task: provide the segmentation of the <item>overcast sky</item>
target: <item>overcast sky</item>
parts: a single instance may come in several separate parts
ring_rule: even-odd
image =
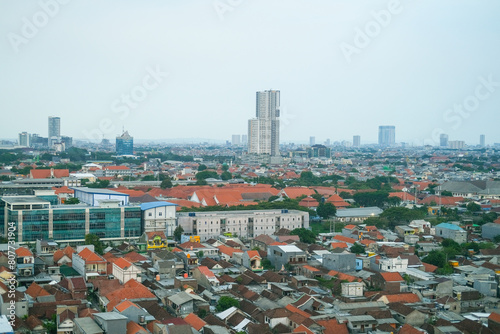
[[[47,116],[61,116],[61,133],[76,138],[114,138],[124,127],[136,139],[209,138],[229,141],[232,134],[246,134],[248,119],[255,116],[255,91],[278,88],[281,92],[281,142],[304,142],[315,136],[316,142],[350,140],[359,133],[362,143],[377,142],[378,125],[396,125],[396,141],[418,144],[434,142],[441,132],[448,133],[450,140],[464,140],[470,144],[478,144],[480,134],[485,134],[487,145],[500,141],[500,1],[421,0],[417,1],[253,0],[70,1],[56,0],[27,1],[5,0],[0,3],[0,105],[3,117],[0,126],[0,138],[14,138],[23,131],[47,136]]]

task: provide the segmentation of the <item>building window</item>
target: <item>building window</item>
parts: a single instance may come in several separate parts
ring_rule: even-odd
[[[159,216],[162,216],[162,212],[159,212]]]
[[[151,211],[148,215],[150,218],[152,215]]]

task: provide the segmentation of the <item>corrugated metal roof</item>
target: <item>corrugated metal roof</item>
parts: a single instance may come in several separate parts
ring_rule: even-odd
[[[153,208],[168,206],[177,206],[177,204],[172,203],[164,201],[157,201],[159,202],[154,202],[142,203],[140,206],[142,211],[147,210]]]

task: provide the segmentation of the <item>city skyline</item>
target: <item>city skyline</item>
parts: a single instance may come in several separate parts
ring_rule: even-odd
[[[112,1],[103,4],[99,13],[77,1],[62,5],[47,25],[38,27],[32,36],[24,37],[26,21],[33,22],[34,15],[45,10],[36,2],[4,2],[0,5],[2,22],[0,47],[3,57],[0,96],[4,113],[20,115],[0,124],[0,137],[14,139],[22,132],[45,134],[40,126],[48,115],[55,114],[64,119],[64,133],[78,139],[113,139],[124,126],[138,139],[207,138],[223,141],[230,139],[232,134],[246,132],[248,118],[254,107],[254,92],[267,87],[277,87],[287,98],[281,109],[280,142],[307,141],[310,136],[316,136],[317,142],[349,140],[357,133],[363,133],[363,144],[376,143],[378,124],[394,124],[398,129],[397,142],[439,145],[439,135],[446,132],[450,139],[476,144],[480,134],[486,135],[486,145],[500,141],[493,121],[500,105],[500,42],[500,24],[495,14],[500,11],[500,3],[492,2],[469,3],[462,1],[403,3],[381,24],[380,14],[389,11],[386,1],[364,1],[353,3],[337,1],[319,1],[313,6],[294,0],[269,3],[263,1],[245,2],[223,13],[202,1],[172,5],[157,1],[124,4]],[[366,26],[380,27],[378,33],[365,34]],[[89,30],[78,29],[91,18],[93,23]],[[251,26],[257,18],[262,19],[258,27]],[[451,6],[455,15],[445,15]],[[117,37],[112,26],[122,31]],[[173,125],[166,133],[164,124]]]

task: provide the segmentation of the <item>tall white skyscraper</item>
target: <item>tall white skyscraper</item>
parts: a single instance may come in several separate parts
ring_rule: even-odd
[[[52,147],[56,142],[60,142],[61,138],[60,125],[60,117],[49,116],[48,119],[48,141],[49,147]]]
[[[481,147],[485,147],[486,146],[485,143],[485,136],[486,135],[482,134],[480,136],[480,145]]]
[[[379,126],[379,130],[378,143],[380,145],[387,146],[394,145],[395,143],[395,126]]]
[[[279,156],[279,123],[280,91],[276,90],[265,91],[257,92],[256,97],[256,118],[250,119],[248,123],[248,153],[253,154],[268,154],[272,156]]]
[[[30,134],[26,132],[21,132],[23,133],[19,133],[19,137],[18,142],[19,146],[25,147],[29,147],[31,144],[31,138]]]
[[[447,134],[440,134],[440,147],[447,147],[448,145],[449,138]]]
[[[309,145],[311,146],[315,145],[315,137],[314,136],[310,136],[310,141]]]

